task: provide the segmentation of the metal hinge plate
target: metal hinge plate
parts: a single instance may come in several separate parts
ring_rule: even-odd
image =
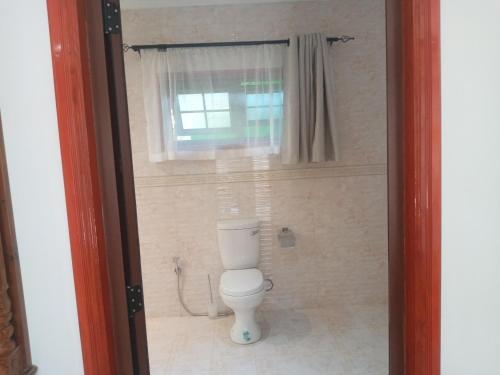
[[[127,296],[128,310],[129,318],[133,318],[136,313],[143,310],[143,300],[142,285],[135,285],[126,287],[127,291]]]
[[[107,34],[119,33],[121,30],[121,25],[120,12],[119,7],[115,4],[108,1],[104,1],[103,7],[104,23],[104,33]]]

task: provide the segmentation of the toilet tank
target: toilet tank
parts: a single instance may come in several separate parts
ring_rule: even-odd
[[[221,256],[224,269],[228,270],[257,268],[259,262],[260,248],[260,221],[255,218],[248,218],[246,219],[231,219],[218,221],[217,228],[218,245]]]

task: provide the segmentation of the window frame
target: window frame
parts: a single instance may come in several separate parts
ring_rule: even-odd
[[[284,102],[278,105],[249,106],[247,100],[248,94],[272,94],[281,93],[283,99],[285,94],[282,80],[269,80],[270,92],[262,92],[251,90],[239,91],[244,83],[239,71],[232,71],[215,85],[211,92],[201,83],[199,87],[189,89],[181,90],[175,93],[176,96],[173,100],[173,114],[176,142],[180,145],[186,146],[190,150],[207,150],[207,146],[215,143],[219,149],[240,149],[248,147],[245,145],[233,142],[234,139],[242,139],[246,137],[245,133],[249,127],[249,122],[265,121],[263,120],[248,120],[248,108],[281,108],[283,114],[279,119],[279,124],[269,118],[267,126],[269,133],[273,132],[275,127],[279,126],[280,133],[283,122]],[[229,108],[226,110],[207,110],[206,105],[205,94],[211,94],[213,93],[227,93]],[[182,111],[179,102],[179,95],[188,95],[190,94],[201,94],[203,102],[203,110]],[[230,127],[210,128],[208,125],[207,113],[211,112],[229,112],[230,120]],[[185,113],[203,113],[205,117],[205,128],[191,129],[185,129],[183,125],[182,116]],[[198,136],[204,134],[222,134],[227,134],[228,130],[234,132],[237,136],[226,141],[222,138],[219,140],[210,139],[208,140],[178,139],[178,137],[193,136]],[[203,82],[203,75],[212,74],[212,72],[205,72],[200,74],[199,82]],[[263,142],[256,146],[267,146],[266,137],[261,137]],[[169,101],[172,100],[168,97],[163,99],[167,103],[167,107],[170,107]],[[260,87],[256,85],[255,88]]]

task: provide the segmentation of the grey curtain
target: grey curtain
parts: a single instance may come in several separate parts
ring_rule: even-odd
[[[330,63],[329,47],[325,34],[311,34],[291,37],[285,74],[285,103],[284,113],[285,117],[281,150],[281,159],[283,164],[293,164],[301,162],[320,162],[330,160],[338,160],[339,156],[335,126],[334,91],[333,67]]]

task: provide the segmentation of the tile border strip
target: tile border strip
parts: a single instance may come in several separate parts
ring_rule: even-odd
[[[275,169],[256,171],[233,172],[225,174],[218,174],[214,173],[204,174],[195,174],[160,176],[144,176],[135,178],[135,184],[137,189],[170,186],[199,185],[225,183],[234,183],[264,181],[294,180],[301,179],[309,179],[341,177],[381,175],[386,175],[387,171],[386,164],[371,164],[367,165],[354,165],[326,167],[288,169]]]

